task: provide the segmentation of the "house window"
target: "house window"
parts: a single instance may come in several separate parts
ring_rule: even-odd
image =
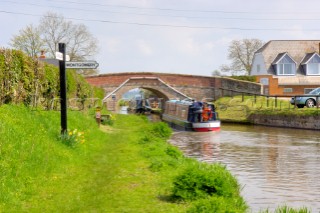
[[[258,63],[257,68],[257,72],[260,72],[260,65]]]
[[[269,85],[269,79],[267,78],[261,78],[260,81],[261,84],[264,85]]]
[[[282,63],[277,65],[278,75],[294,75],[295,71],[295,65],[292,63]]]
[[[275,63],[277,72],[277,75],[295,75],[296,67],[296,65],[294,61],[288,55],[284,55],[286,56],[283,56],[281,60],[280,60]]]
[[[283,91],[285,93],[292,93],[293,91],[293,89],[291,88],[284,88]]]
[[[307,94],[316,88],[304,88],[304,94]]]
[[[309,63],[307,66],[307,75],[319,75],[320,73],[320,64],[318,63]]]
[[[319,56],[315,55],[310,61],[307,65],[307,70],[306,74],[309,75],[320,75],[320,60]]]

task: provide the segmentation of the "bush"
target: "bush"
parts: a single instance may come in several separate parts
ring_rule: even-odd
[[[199,165],[193,164],[184,171],[178,176],[174,179],[172,193],[173,198],[180,200],[194,200],[216,195],[219,196],[229,197],[230,198],[239,196],[240,191],[240,187],[238,184],[236,179],[225,168],[225,167],[219,164],[208,164],[204,163]]]
[[[249,81],[252,82],[256,82],[256,76],[250,76],[244,75],[246,76],[231,76],[231,78],[239,80]]]
[[[171,128],[165,123],[163,122],[157,122],[152,125],[152,128],[151,133],[155,135],[157,137],[159,137],[165,139],[169,138],[171,136],[172,132]]]
[[[198,201],[195,202],[187,211],[187,213],[213,213],[211,212],[218,213],[227,213],[225,212],[232,213],[236,213],[245,212],[247,208],[247,206],[243,200],[242,198],[237,199],[233,199],[221,197],[218,197],[214,196],[216,197],[211,197],[206,199],[202,199]]]

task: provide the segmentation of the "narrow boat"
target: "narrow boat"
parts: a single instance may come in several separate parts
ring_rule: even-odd
[[[176,129],[190,131],[206,132],[211,131],[216,131],[220,130],[221,123],[219,119],[218,114],[215,110],[215,106],[211,103],[190,101],[170,100],[165,103],[165,109],[162,115],[162,120],[168,123],[172,127]]]

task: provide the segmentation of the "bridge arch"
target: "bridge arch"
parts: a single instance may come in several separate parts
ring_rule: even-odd
[[[103,102],[107,104],[107,108],[112,111],[116,109],[116,101],[119,100],[124,93],[134,88],[144,88],[152,91],[156,94],[158,93],[161,97],[165,97],[167,99],[177,98],[182,99],[190,98],[198,100],[208,99],[209,98],[214,100],[222,96],[230,95],[230,90],[239,92],[261,94],[262,90],[262,85],[257,83],[232,79],[227,77],[211,76],[203,76],[179,74],[144,72],[129,72],[125,73],[114,73],[91,76],[86,77],[86,80],[92,85],[102,87],[105,91],[105,95]]]
[[[115,111],[118,109],[117,103],[125,93],[131,90],[136,88],[140,88],[148,90],[152,92],[164,101],[166,101],[170,99],[191,99],[191,97],[190,97],[167,84],[159,78],[155,77],[133,77],[129,78],[120,85],[115,89],[112,91],[107,93],[103,100],[103,103],[106,103],[108,110]]]

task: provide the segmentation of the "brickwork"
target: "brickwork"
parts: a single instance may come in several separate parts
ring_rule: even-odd
[[[260,75],[262,76],[257,76],[257,82],[260,82],[260,79],[268,79],[269,84],[264,86],[264,91],[263,93],[267,95],[275,95],[273,96],[280,95],[292,95],[290,96],[294,95],[305,94],[305,89],[310,89],[319,87],[319,84],[311,85],[306,85],[302,84],[298,85],[279,85],[278,80],[278,78],[271,75]],[[285,90],[285,89],[290,89],[291,91],[292,92],[286,91]]]
[[[123,94],[134,88],[143,88],[152,91],[165,100],[175,98],[184,99],[188,97],[198,100],[209,99],[216,99],[228,93],[223,93],[221,89],[234,90],[241,92],[247,92],[261,94],[262,89],[261,84],[243,81],[222,77],[210,77],[191,75],[176,74],[160,73],[143,72],[139,73],[119,73],[105,74],[87,77],[86,80],[92,85],[104,88],[106,96],[112,93],[116,94],[116,101],[120,99]],[[111,96],[104,101],[110,103]],[[119,88],[120,84],[123,87]]]

